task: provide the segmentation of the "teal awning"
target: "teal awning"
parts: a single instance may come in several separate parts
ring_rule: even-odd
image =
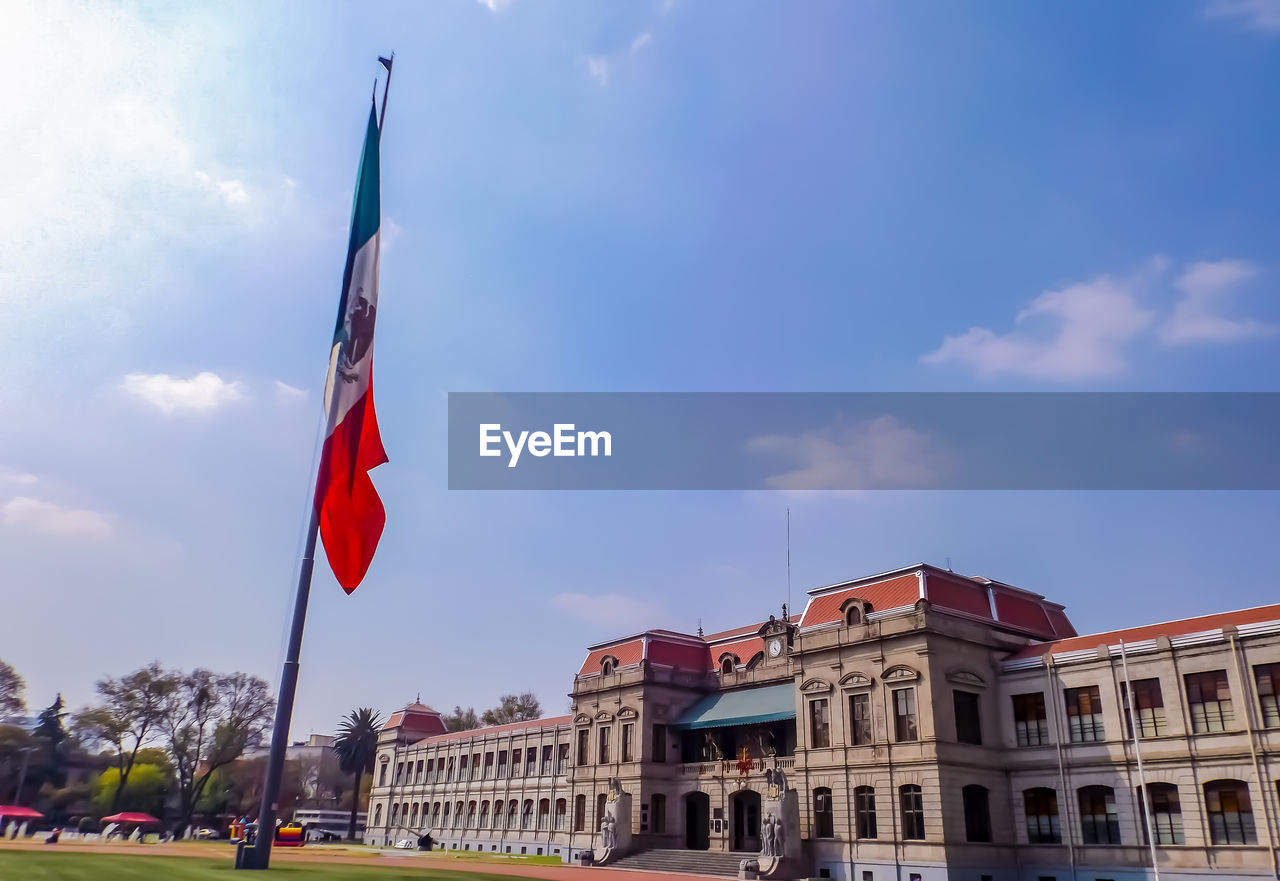
[[[719,693],[708,696],[699,701],[686,711],[672,727],[678,730],[692,730],[763,723],[796,718],[794,684],[787,684]]]

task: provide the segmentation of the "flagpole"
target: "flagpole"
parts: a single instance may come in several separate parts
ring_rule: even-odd
[[[389,58],[379,57],[378,60],[386,69],[388,76],[384,89],[381,111],[378,123],[378,127],[380,134],[385,120],[387,101],[391,79],[395,53],[393,51]]]
[[[243,841],[237,847],[235,869],[268,870],[274,838],[278,802],[300,667],[300,653],[312,580],[319,525],[319,510],[315,498],[315,490],[319,477],[318,471],[312,486],[309,522],[297,581],[292,619],[285,660],[283,664],[263,792],[258,815],[258,832],[253,847],[247,847]],[[324,438],[331,437],[335,428],[338,407],[335,394],[324,402],[326,410]],[[389,89],[391,58],[378,60],[387,68]],[[385,89],[381,114],[385,118],[386,96]],[[352,796],[358,799],[359,792]]]

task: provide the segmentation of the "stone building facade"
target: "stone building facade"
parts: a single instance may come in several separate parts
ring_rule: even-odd
[[[803,612],[712,635],[651,630],[591,646],[572,686],[573,713],[566,716],[449,734],[437,712],[417,703],[394,715],[381,735],[366,840],[379,846],[426,831],[450,848],[573,858],[600,847],[599,822],[611,780],[631,797],[631,848],[718,851],[748,856],[759,851],[766,775],[780,770],[797,798],[799,846],[790,874],[867,881],[1117,881],[1161,877],[1280,877],[1280,605],[1078,637],[1062,606],[1024,589],[923,564],[812,590]]]

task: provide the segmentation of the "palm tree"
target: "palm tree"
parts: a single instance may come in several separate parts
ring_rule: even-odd
[[[380,715],[371,708],[362,708],[353,711],[340,723],[338,733],[332,745],[339,761],[340,769],[345,773],[355,775],[348,832],[348,840],[356,839],[356,823],[362,778],[365,773],[372,773],[376,753],[377,737],[382,725]]]

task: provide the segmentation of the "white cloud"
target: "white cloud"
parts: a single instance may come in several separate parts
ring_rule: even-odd
[[[1216,313],[1214,306],[1242,283],[1258,274],[1255,265],[1243,260],[1224,260],[1213,262],[1199,262],[1191,265],[1173,284],[1183,295],[1168,319],[1156,330],[1160,340],[1167,345],[1207,342],[1229,342],[1272,335],[1280,331],[1280,327],[1249,319],[1231,319]]]
[[[781,456],[797,464],[794,469],[766,478],[764,482],[771,489],[800,490],[878,488],[916,488],[934,485],[946,468],[949,458],[940,444],[928,435],[903,424],[893,416],[885,415],[853,426],[808,432],[793,436],[772,435],[753,438],[747,442],[746,449],[751,453]]]
[[[1239,21],[1249,29],[1280,32],[1280,0],[1210,0],[1205,9],[1206,16],[1213,18],[1225,18]]]
[[[511,0],[475,0],[480,5],[485,7],[490,11],[494,13],[499,13],[511,4]]]
[[[631,53],[636,54],[647,46],[652,42],[652,34],[646,31],[640,34],[632,41],[631,48]]]
[[[68,508],[43,500],[27,497],[15,497],[0,507],[0,522],[8,527],[27,528],[50,535],[94,539],[103,539],[109,537],[113,531],[110,521],[101,513],[93,510]]]
[[[284,401],[298,401],[305,400],[309,394],[307,390],[298,388],[279,380],[274,380],[274,385],[276,392],[278,398]]]
[[[123,389],[167,413],[179,410],[210,411],[228,403],[240,400],[243,396],[238,382],[228,382],[212,372],[202,372],[189,379],[182,379],[163,374],[146,374],[136,373],[126,375],[121,385]]]
[[[1059,381],[1070,381],[1117,375],[1126,368],[1125,352],[1126,346],[1150,326],[1154,313],[1142,308],[1135,293],[1136,284],[1105,277],[1043,293],[1016,316],[1014,330],[1000,334],[986,328],[972,328],[962,335],[946,337],[940,346],[920,359],[930,365],[957,363],[971,368],[981,376],[1009,374]],[[1158,261],[1152,265],[1157,271],[1161,265]]]
[[[663,612],[661,608],[649,602],[617,594],[605,594],[591,595],[580,593],[561,593],[552,597],[552,605],[566,614],[583,622],[598,626],[638,631],[650,626],[653,622],[662,620]]]
[[[20,472],[0,467],[0,485],[31,486],[39,481],[36,475],[29,473]]]
[[[608,82],[610,63],[607,57],[601,56],[587,56],[586,60],[588,73],[591,77],[597,81],[601,87],[607,86]]]

